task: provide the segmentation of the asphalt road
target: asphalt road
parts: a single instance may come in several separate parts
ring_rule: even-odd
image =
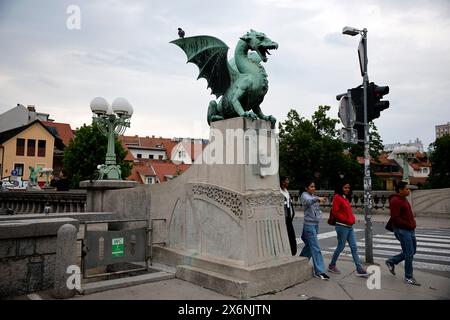
[[[417,252],[414,257],[413,264],[414,268],[450,278],[450,229],[438,228],[416,228],[417,248]],[[380,259],[385,260],[390,256],[398,254],[401,250],[399,241],[395,238],[393,233],[388,231],[384,227],[384,223],[373,222],[373,255],[375,260]],[[329,226],[325,220],[319,225],[319,241],[326,265],[330,260],[332,255],[337,244],[337,240],[334,226]],[[361,261],[365,261],[365,223],[356,223],[354,227],[357,240],[358,251]],[[298,246],[298,255],[305,244],[300,238],[303,226],[303,217],[294,217],[294,228],[296,233]],[[351,252],[348,243],[341,255],[351,257]]]

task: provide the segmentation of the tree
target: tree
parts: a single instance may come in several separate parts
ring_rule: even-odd
[[[378,158],[383,150],[384,149],[383,142],[378,132],[378,130],[374,122],[370,122],[369,125],[370,147],[369,152],[370,156],[374,161],[378,161]],[[364,157],[364,148],[363,144],[358,144],[354,145],[349,145],[352,154],[356,154],[355,155]]]
[[[88,125],[84,125],[77,130],[74,138],[64,152],[64,158],[63,163],[69,179],[71,183],[71,188],[79,188],[79,182],[85,180],[90,180],[95,178],[97,170],[97,165],[104,163],[107,150],[107,137],[101,133],[96,124]],[[123,180],[131,174],[132,164],[123,160],[127,153],[116,137],[115,143],[116,163],[121,166],[121,172]]]
[[[288,114],[285,122],[279,124],[280,136],[280,174],[290,176],[290,188],[303,190],[302,185],[306,179],[314,179],[316,182],[316,188],[327,189],[333,189],[341,175],[345,176],[355,186],[360,179],[362,185],[362,171],[360,166],[352,155],[344,153],[345,144],[338,138],[338,132],[335,128],[340,120],[328,118],[326,114],[331,108],[330,106],[319,106],[317,111],[313,115],[311,121],[300,116],[296,110],[290,110]]]
[[[316,188],[327,189],[333,189],[342,175],[351,183],[353,189],[363,189],[363,167],[356,158],[365,156],[363,146],[344,143],[340,140],[336,125],[341,121],[327,117],[327,113],[332,107],[320,105],[309,121],[301,116],[296,110],[291,109],[288,113],[286,121],[279,124],[280,138],[280,174],[290,176],[290,188],[303,190],[302,185],[306,179],[314,179],[316,183]],[[383,148],[382,141],[373,122],[370,122],[370,129],[371,140],[370,149],[371,158],[377,160]],[[374,189],[381,188],[381,180],[372,172],[371,176]]]
[[[450,135],[444,135],[444,136],[435,140],[435,142],[430,145],[429,152],[429,158],[431,162],[432,166],[431,174],[429,176],[428,181],[431,188],[446,188],[450,187]]]

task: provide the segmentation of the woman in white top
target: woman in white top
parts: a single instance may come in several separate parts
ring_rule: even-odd
[[[292,255],[295,256],[297,252],[297,246],[296,237],[293,225],[293,219],[295,215],[293,204],[288,191],[289,180],[287,176],[280,176],[280,191],[283,195],[285,199],[284,200],[284,207],[286,226]]]

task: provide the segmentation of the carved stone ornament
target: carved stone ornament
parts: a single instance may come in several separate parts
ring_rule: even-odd
[[[242,197],[237,193],[215,186],[207,185],[196,184],[192,186],[192,191],[194,196],[198,196],[205,197],[213,201],[230,210],[236,217],[241,218],[243,214],[242,201]]]

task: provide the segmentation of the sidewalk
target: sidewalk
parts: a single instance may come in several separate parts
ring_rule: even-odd
[[[450,279],[440,276],[416,270],[414,272],[414,276],[423,285],[419,287],[406,284],[403,279],[404,269],[400,265],[396,267],[397,276],[390,275],[382,259],[374,262],[379,265],[381,272],[380,289],[368,289],[366,278],[357,277],[354,273],[354,264],[350,257],[341,257],[338,262],[338,266],[343,274],[337,275],[328,273],[332,279],[328,281],[313,278],[305,282],[275,293],[267,294],[252,298],[249,300],[306,300],[310,299],[343,300],[450,300]],[[84,296],[77,296],[72,299],[78,300],[201,300],[235,300],[236,298],[224,295],[175,278],[167,280],[107,291]],[[325,255],[324,259],[326,264],[330,261],[330,257]]]
[[[341,256],[337,265],[343,274],[338,275],[327,272],[331,278],[328,282],[314,278],[281,291],[254,297],[249,300],[317,300],[321,299],[332,300],[450,300],[450,278],[415,269],[414,276],[422,286],[419,287],[410,285],[404,282],[404,273],[403,264],[396,266],[396,276],[391,275],[384,264],[384,260],[375,259],[375,265],[380,266],[380,289],[368,289],[366,278],[357,277],[354,273],[354,265],[351,257]],[[236,300],[236,298],[224,295],[176,278],[164,280],[90,294],[85,296],[79,295],[75,296],[72,300]],[[450,219],[423,217],[416,217],[418,228],[450,228]],[[371,220],[375,223],[386,223],[389,217],[385,215],[373,215]],[[40,292],[37,297],[43,299],[53,299],[45,292]],[[330,262],[332,256],[324,254],[325,266]],[[358,221],[364,222],[364,215],[355,215]],[[328,213],[324,213],[322,224],[326,224]],[[295,217],[303,217],[303,212],[297,212]]]

